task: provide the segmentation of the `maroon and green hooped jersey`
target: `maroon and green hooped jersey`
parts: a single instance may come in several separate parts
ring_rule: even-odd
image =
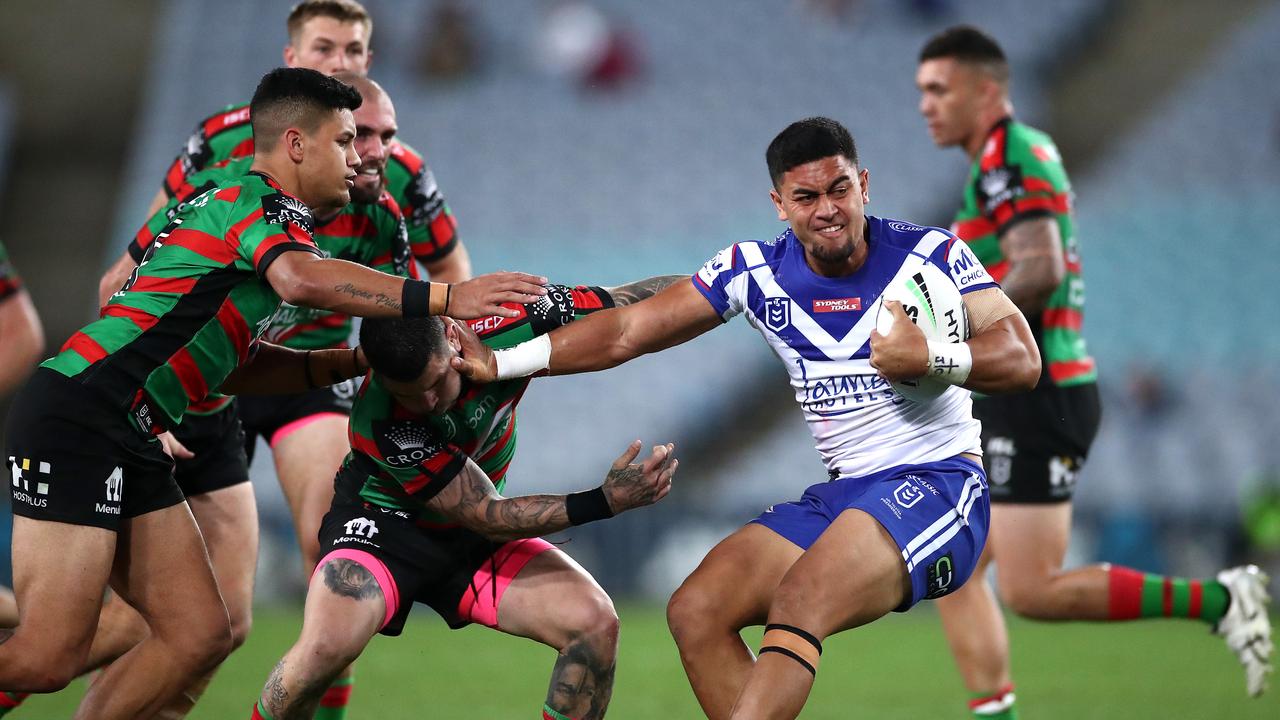
[[[469,457],[485,471],[500,493],[505,486],[506,472],[514,455],[516,440],[516,406],[531,378],[506,380],[483,385],[466,385],[456,404],[444,414],[431,416],[418,415],[400,406],[380,382],[377,373],[369,373],[356,399],[349,424],[349,438],[352,449],[334,483],[338,500],[372,504],[409,514],[425,526],[447,525],[446,519],[426,509],[425,504],[459,474]],[[543,298],[529,305],[507,304],[521,313],[517,318],[491,317],[468,322],[485,343],[494,348],[509,347],[542,334],[592,312],[614,306],[611,296],[601,288],[551,285]]]
[[[270,264],[284,252],[303,251],[320,254],[312,238],[313,220],[309,208],[265,175],[254,172],[232,180],[185,203],[154,241],[127,283],[108,301],[99,319],[72,335],[57,355],[41,364],[98,390],[127,410],[142,407],[146,415],[131,415],[144,431],[152,431],[151,422],[175,428],[192,402],[203,399],[248,358],[255,340],[266,331],[281,299],[263,277]]]
[[[20,278],[10,263],[4,246],[0,243],[0,302],[15,294],[23,287]]]
[[[386,189],[395,199],[406,222],[413,255],[425,264],[447,256],[457,245],[456,220],[440,192],[434,176],[421,154],[395,139],[392,143],[385,171]],[[249,105],[243,104],[229,107],[201,122],[188,140],[185,148],[172,163],[166,174],[163,187],[171,198],[190,192],[193,175],[203,169],[220,165],[236,158],[251,156],[254,151]]]
[[[1054,217],[1058,223],[1067,273],[1038,318],[1028,318],[1037,336],[1049,379],[1060,387],[1096,382],[1096,368],[1081,332],[1085,292],[1072,212],[1072,190],[1058,150],[1048,135],[1006,117],[994,126],[971,170],[962,208],[957,214],[951,229],[970,246],[981,263],[998,282],[1003,280],[1009,265],[1000,248],[999,235],[1019,221],[1039,217]]]

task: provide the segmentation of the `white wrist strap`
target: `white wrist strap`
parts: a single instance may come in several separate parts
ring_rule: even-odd
[[[552,346],[549,336],[544,334],[510,348],[494,351],[497,370],[497,380],[505,380],[529,376],[549,368]]]
[[[928,351],[928,368],[926,376],[951,385],[962,385],[967,379],[972,369],[973,361],[971,351],[965,342],[949,343],[935,341],[927,341]]]

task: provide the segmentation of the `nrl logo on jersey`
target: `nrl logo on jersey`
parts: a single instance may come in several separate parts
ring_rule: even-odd
[[[764,304],[764,323],[766,327],[776,333],[784,329],[790,325],[791,303],[790,298],[767,298]]]
[[[283,225],[287,223],[295,224],[310,233],[314,232],[314,223],[310,209],[298,199],[279,193],[262,197],[264,219],[267,223]]]

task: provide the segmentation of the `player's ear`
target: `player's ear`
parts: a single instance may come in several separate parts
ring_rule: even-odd
[[[783,205],[781,196],[779,194],[776,189],[770,190],[770,197],[774,204],[780,221],[788,222],[788,217]]]
[[[869,170],[864,168],[859,173],[859,181],[862,197],[862,201],[864,205],[870,203],[869,194]]]
[[[445,322],[445,334],[448,342],[455,352],[461,352],[462,348],[461,339],[459,335],[458,322],[452,318],[447,318]]]
[[[291,160],[296,163],[300,163],[303,161],[305,144],[304,139],[304,135],[300,129],[292,127],[286,129],[283,135],[283,141],[286,149]]]
[[[283,49],[283,58],[284,62],[287,67],[296,67],[295,63],[297,58],[297,55],[291,43],[287,43]]]

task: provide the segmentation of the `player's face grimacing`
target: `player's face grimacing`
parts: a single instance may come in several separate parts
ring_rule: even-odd
[[[397,131],[395,111],[390,99],[384,93],[369,98],[353,113],[356,127],[355,149],[361,161],[356,170],[357,176],[351,192],[352,201],[362,203],[375,203],[385,187],[385,170],[391,142]]]
[[[300,178],[302,185],[302,197],[313,210],[339,209],[350,203],[356,176],[355,168],[360,164],[360,159],[355,150],[354,143],[356,128],[351,111],[343,109],[335,111],[320,124],[314,132],[306,135],[306,150],[302,156]]]
[[[840,275],[856,270],[865,256],[864,232],[865,228],[864,204],[868,202],[869,174],[867,170],[861,170],[847,157],[835,155],[801,165],[784,173],[771,195],[780,219],[789,223],[805,250],[811,267],[822,274]]]
[[[973,128],[974,119],[978,114],[981,97],[981,74],[974,69],[951,58],[925,60],[917,69],[916,84],[921,94],[919,109],[927,124],[929,134],[939,147],[962,145],[971,134],[976,131],[985,132],[988,128]]]
[[[303,25],[297,39],[284,48],[284,59],[287,66],[311,69],[329,75],[345,70],[361,75],[367,75],[373,52],[369,50],[365,24],[358,22],[343,22],[331,17],[318,16],[310,19]]]

